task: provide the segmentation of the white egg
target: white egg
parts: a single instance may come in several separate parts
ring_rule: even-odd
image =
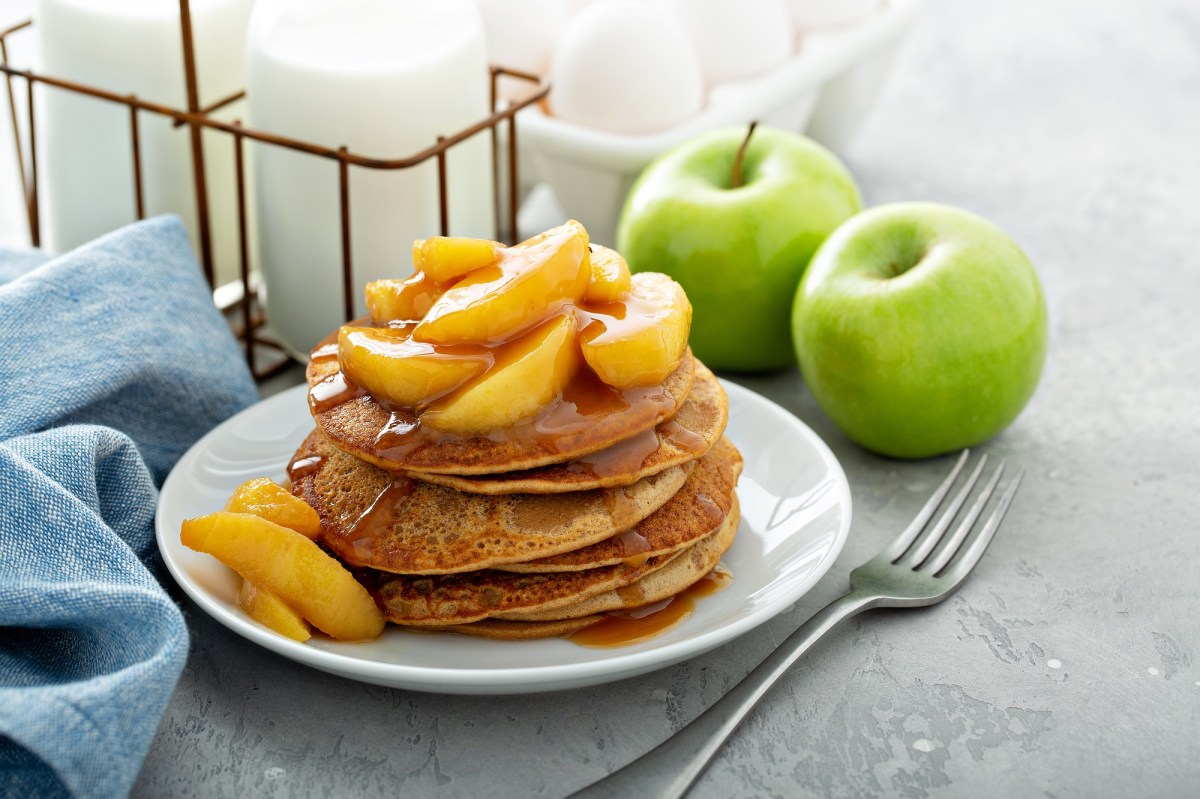
[[[795,29],[801,33],[845,26],[861,21],[876,11],[880,5],[880,0],[787,0]]]
[[[548,70],[551,56],[567,24],[567,11],[561,0],[476,0],[483,18],[488,47],[489,61],[494,64],[543,76]],[[514,81],[509,86],[521,85]]]
[[[572,16],[585,8],[595,4],[613,2],[613,0],[560,0],[567,12],[568,16]],[[651,3],[656,2],[656,0],[637,0],[640,2]]]
[[[628,0],[615,0],[589,6],[571,19],[552,60],[550,105],[556,116],[585,126],[621,133],[644,133],[660,130],[682,122],[697,113],[703,105],[704,89],[700,62],[691,40],[673,16],[655,5]]]
[[[587,7],[597,2],[602,2],[605,0],[560,0],[565,8],[567,15],[572,16]]]
[[[662,5],[678,19],[696,46],[706,81],[710,84],[752,77],[767,72],[785,62],[793,52],[795,33],[783,0],[663,0]]]

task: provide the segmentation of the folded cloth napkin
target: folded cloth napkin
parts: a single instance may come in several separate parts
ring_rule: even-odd
[[[176,460],[206,431],[256,399],[256,389],[227,326],[214,306],[179,219],[166,216],[127,227],[54,260],[33,251],[0,251],[0,796],[127,796],[141,767],[187,656],[187,632],[180,612],[157,581],[163,574],[152,530],[158,487]]]

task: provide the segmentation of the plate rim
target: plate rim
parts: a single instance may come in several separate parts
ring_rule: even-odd
[[[227,426],[235,425],[247,414],[264,413],[276,405],[305,407],[301,399],[308,387],[300,384],[255,403],[221,423],[193,444],[174,466],[163,483],[155,509],[155,540],[163,561],[176,584],[209,616],[236,634],[300,664],[358,681],[424,692],[493,695],[555,691],[606,683],[661,669],[720,647],[764,624],[803,597],[828,573],[848,538],[853,513],[852,500],[844,469],[830,448],[808,425],[778,403],[740,384],[719,378],[730,399],[731,411],[736,403],[763,403],[788,419],[796,432],[817,452],[841,496],[839,504],[844,510],[832,543],[820,562],[795,590],[730,622],[659,648],[641,650],[585,662],[494,668],[448,668],[398,663],[384,663],[355,657],[352,653],[335,652],[287,639],[234,612],[192,579],[171,553],[164,509],[184,471]],[[353,647],[354,643],[335,645]]]

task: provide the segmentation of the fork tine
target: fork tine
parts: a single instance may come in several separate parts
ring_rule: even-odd
[[[884,552],[888,561],[896,561],[908,548],[927,523],[941,503],[964,466],[969,455],[969,449],[963,451],[955,465],[951,471],[918,514],[904,531]]]
[[[929,561],[920,567],[936,575],[952,559],[975,524],[987,502],[991,497],[1005,469],[1003,460],[997,467],[981,491],[978,497],[953,533],[943,543]]]
[[[984,454],[962,487],[951,500],[948,506],[931,528],[920,536],[911,548],[911,552],[905,554],[900,560],[910,563],[913,569],[919,568],[942,538],[945,532],[950,526],[969,496],[987,463],[988,455]]]
[[[1023,479],[1025,471],[1022,467],[1013,479],[1001,497],[995,509],[976,538],[969,545],[962,555],[944,569],[943,573],[934,576],[945,576],[956,583],[966,577],[982,557],[998,529]]]

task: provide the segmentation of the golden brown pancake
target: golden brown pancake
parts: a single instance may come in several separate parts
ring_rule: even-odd
[[[557,637],[565,637],[605,619],[601,614],[579,618],[540,622],[509,621],[498,619],[485,619],[475,622],[449,626],[439,626],[409,627],[410,630],[424,632],[451,632],[476,637],[498,640],[532,640]]]
[[[630,485],[638,480],[701,456],[721,437],[728,419],[728,399],[720,384],[710,370],[697,360],[695,364],[695,377],[691,390],[673,418],[604,450],[565,463],[548,465],[525,471],[473,476],[409,472],[412,477],[463,491],[488,494],[535,493],[553,493]]]
[[[721,524],[733,507],[730,503],[735,501],[733,491],[743,466],[742,458],[731,442],[723,438],[706,455],[697,462],[685,488],[659,511],[650,515],[631,530],[586,547],[544,558],[499,566],[500,570],[525,573],[571,571],[627,563],[631,563],[676,552],[715,531],[717,525]],[[700,522],[693,523],[691,517],[704,511],[701,497],[709,497],[721,514],[713,514],[714,526],[706,527]],[[689,502],[688,491],[698,498]]]
[[[570,494],[490,496],[463,493],[395,475],[341,451],[317,431],[312,432],[294,455],[292,472],[293,492],[315,508],[322,521],[322,542],[349,565],[408,574],[441,574],[476,570],[496,565],[550,556],[601,541],[640,523],[665,503],[675,500],[693,468],[689,465],[667,470],[623,489],[604,489]]]
[[[372,572],[359,576],[381,607],[387,620],[405,626],[443,626],[467,623],[502,614],[522,611],[545,610],[574,605],[587,598],[626,586],[665,566],[672,558],[685,557],[685,553],[654,558],[639,566],[619,565],[581,571],[547,574],[518,574],[489,570],[460,574],[428,576],[411,576]]]
[[[306,372],[310,388],[310,408],[319,428],[339,448],[389,470],[450,474],[485,474],[523,470],[572,460],[604,449],[670,419],[682,405],[693,383],[694,361],[689,350],[679,367],[658,387],[627,389],[623,393],[604,385],[589,370],[582,370],[560,400],[543,410],[538,416],[490,436],[461,437],[434,431],[401,412],[393,413],[367,394],[339,390],[339,363],[333,359],[312,360]]]
[[[735,538],[739,520],[739,515],[736,507],[718,533],[703,540],[670,561],[667,565],[636,582],[619,590],[602,593],[574,605],[564,606],[553,612],[521,614],[523,619],[507,614],[505,618],[490,618],[470,623],[448,626],[425,626],[418,629],[429,631],[437,630],[500,640],[528,640],[569,635],[605,619],[604,612],[632,609],[664,600],[683,591],[714,569]],[[534,617],[564,615],[535,621]]]
[[[496,614],[498,618],[514,621],[553,621],[587,616],[610,611],[638,608],[673,596],[694,583],[713,569],[734,541],[740,519],[740,513],[735,501],[734,507],[716,532],[685,549],[664,566],[639,579],[636,583],[594,595],[571,605],[546,609],[512,611]]]
[[[705,477],[703,489],[719,492],[713,497],[703,492],[700,483],[689,479],[681,490],[644,522],[679,528],[666,534],[699,542],[678,552],[651,557],[640,564],[623,561],[617,564],[581,570],[523,574],[490,569],[466,573],[431,576],[416,576],[375,573],[367,576],[367,584],[390,622],[414,626],[462,624],[490,617],[510,617],[514,614],[547,613],[562,607],[573,607],[593,596],[614,591],[642,579],[678,558],[693,559],[688,553],[713,536],[724,541],[734,535],[723,522],[735,513],[734,483],[742,462],[735,449],[720,446],[725,469],[695,469]],[[572,495],[535,495],[525,498],[564,498]],[[725,542],[712,560],[714,564],[729,543]],[[661,587],[655,582],[654,591],[661,594]]]

